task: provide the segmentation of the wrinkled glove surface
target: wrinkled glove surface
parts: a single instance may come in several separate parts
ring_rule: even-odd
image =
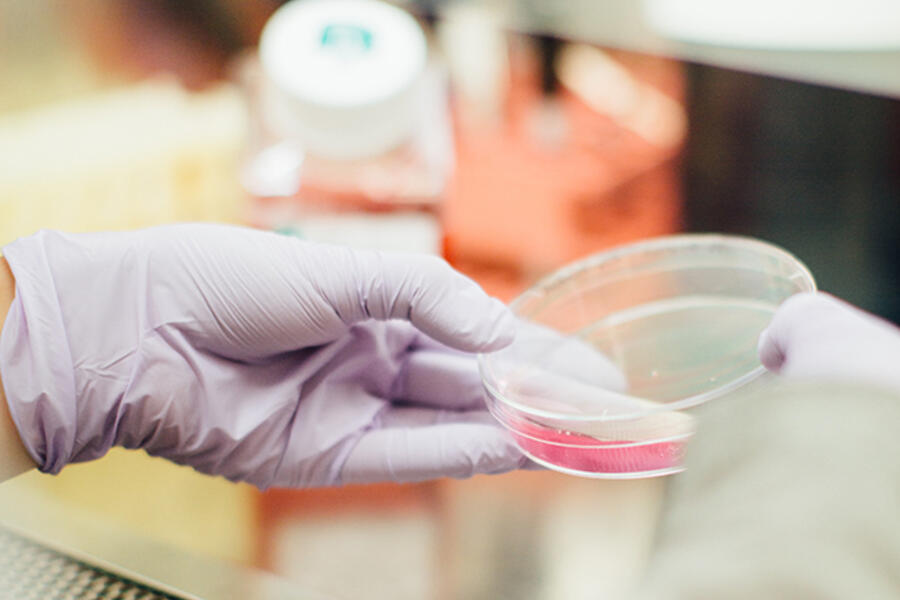
[[[506,308],[437,257],[379,253],[311,243],[260,231],[218,225],[177,225],[123,233],[71,234],[45,230],[3,248],[16,279],[16,294],[0,338],[0,371],[13,418],[28,451],[44,472],[56,473],[68,463],[99,458],[113,445],[139,448],[204,472],[266,486],[306,487],[380,481],[406,481],[507,471],[526,463],[519,452],[486,411],[473,352],[496,350],[510,343],[516,326]]]

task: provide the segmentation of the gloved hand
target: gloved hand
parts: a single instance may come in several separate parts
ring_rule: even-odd
[[[509,437],[488,416],[472,351],[492,351],[510,343],[515,323],[505,307],[438,258],[348,250],[237,227],[208,225],[176,225],[134,232],[73,235],[48,231],[15,241],[3,250],[16,278],[16,294],[0,338],[0,369],[11,412],[25,446],[43,471],[56,473],[68,463],[98,458],[114,445],[139,448],[204,472],[258,485],[305,487],[390,480],[411,481],[442,476],[460,477],[511,470],[525,463]]]
[[[900,329],[885,321],[824,293],[805,293],[792,296],[780,306],[767,329],[760,335],[759,352],[761,361],[766,368],[790,377],[798,378],[853,382],[896,389],[900,389]]]

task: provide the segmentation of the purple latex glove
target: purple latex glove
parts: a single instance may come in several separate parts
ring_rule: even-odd
[[[896,389],[900,389],[900,329],[885,321],[824,293],[803,293],[791,297],[780,306],[767,329],[760,335],[759,352],[761,361],[768,369],[790,377],[838,381],[848,381]]]
[[[207,473],[267,486],[305,487],[380,481],[413,481],[442,476],[460,477],[511,470],[525,463],[517,448],[486,412],[477,367],[470,351],[492,351],[510,343],[515,323],[505,307],[437,257],[378,253],[310,243],[266,232],[216,225],[178,225],[133,232],[74,235],[47,230],[5,246],[4,253],[16,278],[16,294],[0,338],[0,371],[13,418],[26,448],[43,471],[56,473],[68,463],[99,458],[113,445],[141,449]]]

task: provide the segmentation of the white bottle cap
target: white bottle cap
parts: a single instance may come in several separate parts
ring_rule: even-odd
[[[418,111],[415,106],[420,81],[426,65],[427,47],[424,35],[417,22],[402,10],[376,0],[296,0],[280,7],[265,26],[260,42],[260,60],[269,85],[264,92],[264,110],[270,125],[280,132],[295,138],[311,153],[325,157],[348,159],[376,155],[398,145],[412,133]]]

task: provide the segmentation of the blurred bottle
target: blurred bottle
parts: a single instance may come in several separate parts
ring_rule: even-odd
[[[504,17],[498,6],[491,4],[464,2],[447,4],[441,7],[440,18],[435,25],[436,38],[439,44],[442,60],[447,66],[453,98],[454,116],[459,128],[471,127],[488,133],[497,134],[497,129],[504,123],[506,116],[504,112],[510,79],[507,40],[507,32],[503,29]]]
[[[258,55],[243,59],[238,74],[249,98],[250,124],[247,155],[241,170],[242,184],[251,197],[250,222],[259,227],[291,233],[307,239],[381,249],[439,253],[443,246],[439,211],[453,159],[445,74],[429,57],[426,38],[417,22],[404,11],[376,0],[301,0],[288,3],[273,15],[262,33]]]

